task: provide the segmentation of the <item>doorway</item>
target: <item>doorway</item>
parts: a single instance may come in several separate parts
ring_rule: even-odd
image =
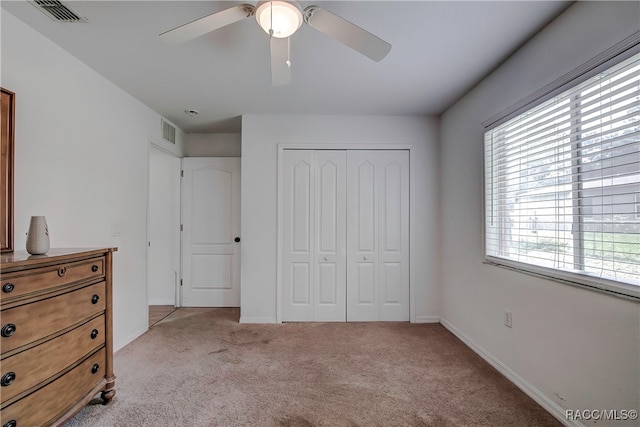
[[[147,302],[149,306],[177,306],[179,302],[177,296],[180,260],[180,158],[151,144],[149,150],[149,165],[147,217]]]

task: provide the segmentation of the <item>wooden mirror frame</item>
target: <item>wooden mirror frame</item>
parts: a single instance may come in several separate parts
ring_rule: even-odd
[[[1,117],[1,143],[0,150],[1,154],[0,171],[0,190],[1,194],[0,207],[0,252],[12,252],[14,248],[14,199],[13,195],[14,179],[14,141],[15,119],[15,94],[1,87],[1,105],[0,109]]]

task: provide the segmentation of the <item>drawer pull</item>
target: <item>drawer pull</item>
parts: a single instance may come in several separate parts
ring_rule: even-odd
[[[93,329],[91,332],[91,339],[95,339],[98,336],[99,332],[97,329]]]
[[[93,365],[91,370],[92,374],[96,374],[99,370],[100,366],[97,363]]]
[[[10,385],[15,381],[16,377],[16,376],[15,372],[9,372],[5,374],[1,377],[0,383],[3,388]]]
[[[17,328],[15,324],[10,323],[4,325],[1,330],[0,333],[2,337],[11,337],[15,333]]]
[[[14,284],[10,283],[7,283],[2,286],[3,293],[11,293],[14,289],[15,288]]]
[[[58,276],[60,277],[64,277],[66,273],[67,269],[66,267],[61,267],[63,268],[58,269]]]
[[[97,265],[93,265],[91,268],[92,273],[93,272],[97,272],[99,268],[98,267]]]
[[[92,304],[97,304],[99,300],[99,296],[97,295],[93,295],[92,299],[91,300]]]
[[[11,421],[7,421],[3,426],[4,427],[17,427],[17,422],[14,420],[9,420]]]

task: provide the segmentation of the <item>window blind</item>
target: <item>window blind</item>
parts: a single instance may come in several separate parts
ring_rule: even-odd
[[[505,122],[485,133],[485,246],[488,259],[512,261],[523,269],[532,266],[598,279],[640,286],[640,218],[638,214],[640,195],[640,54],[637,54]]]

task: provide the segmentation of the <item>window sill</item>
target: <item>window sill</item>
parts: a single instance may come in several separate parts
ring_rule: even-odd
[[[640,286],[616,281],[598,278],[566,271],[557,270],[521,263],[515,261],[487,256],[485,259],[484,264],[495,266],[540,278],[549,280],[605,294],[610,296],[629,300],[640,303]]]

